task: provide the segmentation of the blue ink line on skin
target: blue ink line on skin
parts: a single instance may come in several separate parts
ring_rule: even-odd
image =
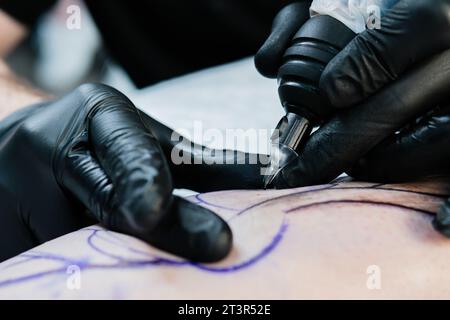
[[[55,269],[37,273],[31,274],[29,275],[16,278],[4,280],[5,281],[0,281],[0,288],[3,287],[17,284],[23,282],[40,279],[46,276],[59,274],[63,272],[66,272],[66,267],[62,267],[62,268]]]
[[[137,249],[135,249],[129,246],[121,239],[120,239],[113,234],[106,230],[102,230],[102,231],[97,232],[96,237],[108,243],[125,249],[131,252],[150,258],[155,257],[147,252]],[[106,234],[110,237],[109,238],[102,235],[100,234],[104,233]]]
[[[130,251],[137,254],[144,256],[148,258],[158,258],[153,254],[151,254],[145,251],[138,249],[134,248],[130,246],[122,239],[117,235],[113,233],[108,230],[103,230],[108,236],[114,239],[118,242],[121,243],[121,247],[125,248]],[[102,237],[104,240],[106,239]]]
[[[156,258],[156,259],[149,261],[150,260],[137,261],[131,262],[132,267],[133,265],[137,267],[142,266],[179,266],[179,267],[183,266],[187,266],[191,263],[190,262],[183,260],[174,260],[166,258]]]
[[[279,245],[283,238],[283,237],[289,226],[285,218],[280,228],[272,240],[267,246],[263,248],[261,252],[252,258],[239,264],[234,265],[227,267],[216,267],[216,268],[205,265],[190,263],[192,265],[201,270],[217,273],[221,273],[236,272],[254,265],[272,252]]]
[[[92,234],[91,243],[88,243],[93,250],[99,252],[99,248],[95,245],[93,240],[95,237],[106,242],[120,247],[133,253],[141,255],[147,258],[159,259],[157,256],[141,250],[133,248],[127,245],[123,240],[118,238],[115,234],[107,230],[97,230],[94,238]],[[119,260],[118,256],[111,254],[107,253],[107,257],[114,259]],[[109,237],[114,239],[114,241],[103,236],[102,233],[104,233]],[[127,262],[127,259],[121,259]],[[102,254],[104,252],[102,249]]]
[[[63,267],[51,270],[36,273],[11,279],[0,281],[0,288],[34,280],[38,280],[47,276],[52,275],[57,275],[66,274],[68,266],[72,264],[78,266],[82,271],[89,270],[93,270],[97,269],[104,270],[119,269],[121,270],[125,268],[134,268],[150,266],[184,266],[190,264],[186,261],[176,261],[162,258],[151,260],[136,261],[130,262],[128,261],[120,262],[116,264],[109,265],[93,264],[73,263],[73,261],[68,260]],[[46,257],[42,257],[36,256],[36,258],[46,259]],[[60,260],[64,260],[64,258],[60,257]]]
[[[268,255],[278,246],[282,239],[285,232],[287,232],[288,224],[285,218],[279,230],[270,243],[265,247],[257,255],[242,263],[226,267],[216,268],[187,261],[180,261],[163,258],[157,258],[153,260],[132,261],[128,261],[122,258],[108,253],[93,245],[93,239],[100,230],[94,228],[88,238],[88,242],[91,248],[101,255],[105,255],[119,262],[112,265],[78,264],[76,261],[53,255],[29,256],[38,259],[45,259],[61,261],[66,265],[74,264],[84,270],[103,269],[101,270],[114,269],[133,268],[151,266],[174,266],[178,267],[189,266],[194,267],[200,270],[215,273],[222,273],[235,272],[250,267]],[[35,280],[51,275],[61,274],[66,272],[67,266],[56,269],[11,279],[0,281],[0,288],[28,281]]]
[[[196,196],[195,194],[195,198],[198,202],[195,204],[201,204],[215,208],[230,211],[236,212],[241,210],[240,209],[232,208],[215,204],[211,203],[207,201],[200,196],[202,196],[201,194],[197,194]]]
[[[95,230],[88,236],[87,241],[87,243],[91,249],[100,254],[101,255],[105,256],[114,260],[122,261],[126,260],[121,257],[116,255],[111,254],[99,248],[93,243],[93,239],[97,234],[99,231],[100,230]]]
[[[119,245],[123,248],[134,253],[136,251],[141,254],[145,254],[149,258],[154,258],[151,260],[135,260],[131,261],[128,259],[110,253],[105,251],[94,244],[94,240],[96,237],[105,240],[105,238],[99,235],[100,232],[104,232],[108,234],[108,236],[112,236],[113,234],[106,230],[94,230],[92,234],[89,235],[87,242],[90,248],[102,255],[112,259],[118,261],[121,267],[127,267],[145,265],[159,265],[163,264],[168,265],[174,265],[187,264],[187,261],[179,261],[162,258],[156,257],[152,255],[139,250],[135,250],[124,244]]]
[[[88,228],[82,229],[88,231],[92,231],[87,240],[89,246],[95,251],[100,254],[108,257],[119,262],[119,264],[115,266],[103,266],[102,268],[130,267],[162,265],[181,266],[190,265],[198,269],[215,273],[236,271],[250,266],[256,263],[276,248],[276,247],[280,242],[287,228],[287,224],[284,222],[282,226],[269,245],[264,248],[261,252],[254,257],[238,265],[221,268],[215,268],[189,262],[183,260],[182,262],[168,259],[161,258],[153,260],[136,261],[132,263],[119,256],[113,255],[97,247],[93,242],[94,237],[102,230],[94,228]],[[307,193],[328,189],[337,185],[338,184],[331,184],[312,189],[304,190],[297,192],[266,200],[248,207],[238,212],[235,217],[242,215],[246,212],[259,206],[269,202],[285,198],[290,196]],[[101,268],[100,266],[95,266],[91,265],[88,269]],[[200,198],[196,198],[204,203],[206,202]],[[63,256],[59,259],[64,261]],[[0,281],[0,287],[2,287],[2,283]],[[125,246],[125,248],[130,249]]]
[[[190,265],[198,269],[211,272],[230,272],[242,269],[250,266],[256,263],[273,250],[281,240],[283,235],[287,228],[287,225],[283,224],[281,230],[273,239],[270,244],[263,249],[259,254],[249,260],[237,265],[221,268],[214,268],[194,263],[182,262],[162,258],[153,260],[147,260],[131,262],[119,256],[111,254],[97,247],[93,242],[94,237],[99,233],[100,229],[91,228],[92,233],[89,236],[87,240],[88,245],[95,251],[101,255],[106,256],[114,260],[118,261],[118,265],[102,266],[95,265],[85,266],[85,269],[98,269],[132,267],[163,265],[181,266]],[[21,282],[43,277],[49,275],[46,273],[38,273],[38,274],[17,278],[17,281]],[[277,198],[268,200],[256,205],[253,205],[239,212],[238,215],[242,215],[243,213],[269,201],[278,199]],[[0,282],[0,287],[16,283],[12,280],[10,281]],[[65,271],[63,268],[58,270],[50,271],[50,274],[54,274]],[[70,261],[62,257],[58,257],[58,260],[65,262]],[[48,256],[48,258],[54,260],[55,256]],[[280,198],[292,195],[292,194],[279,197]],[[205,202],[200,198],[196,198],[200,201]],[[40,258],[45,259],[44,255]],[[310,188],[307,192],[311,192]]]
[[[102,255],[117,261],[122,262],[123,262],[128,260],[120,256],[109,253],[95,245],[93,239],[96,237],[99,230],[95,230],[89,236],[87,240],[87,243],[91,249]]]
[[[154,260],[149,260],[135,261],[131,262],[103,251],[94,245],[92,248],[101,254],[119,261],[116,265],[92,265],[87,264],[83,265],[83,269],[114,269],[131,268],[149,266],[192,266],[198,269],[209,272],[224,273],[237,271],[252,266],[262,259],[275,249],[282,239],[284,234],[287,231],[288,225],[285,220],[280,229],[271,242],[259,254],[245,262],[232,266],[220,268],[216,268],[185,261],[178,261],[162,258],[158,258]],[[313,206],[326,205],[337,203],[354,203],[374,205],[383,205],[393,207],[401,207],[405,209],[421,212],[427,214],[434,213],[429,211],[412,208],[396,204],[353,200],[337,200],[300,206],[286,210],[286,214],[290,213]],[[295,195],[308,193],[330,189],[367,189],[366,187],[334,188],[337,184],[333,185],[321,186],[320,188],[305,190],[266,200],[242,210],[237,215],[241,215],[254,208],[265,204],[270,201],[277,200]],[[60,268],[13,279],[0,282],[0,287],[26,281],[38,279],[46,276],[65,272],[65,268]],[[75,261],[53,255],[36,256],[36,258],[56,260],[60,261],[73,263]],[[382,190],[398,192],[417,193],[412,191],[383,188],[374,185],[373,188]],[[89,236],[91,244],[94,236],[100,231],[108,231],[91,228],[94,233]],[[436,197],[440,197],[440,195],[425,193],[418,193],[421,194]],[[222,208],[226,210],[231,208]]]
[[[273,201],[280,200],[288,197],[306,194],[308,193],[312,193],[325,190],[328,190],[337,185],[335,184],[330,184],[328,185],[324,185],[317,187],[309,188],[306,190],[302,190],[272,198],[268,199],[252,205],[238,212],[235,216],[230,219],[231,220],[236,217],[241,215],[250,210],[270,202]]]
[[[25,263],[29,262],[36,259],[33,258],[35,257],[28,257],[24,255],[19,256],[26,258],[18,261],[15,261],[11,263],[6,265],[0,269],[1,270],[3,271],[11,268],[12,267],[18,266]]]
[[[380,190],[391,191],[396,192],[394,191],[406,193],[423,195],[433,197],[439,198],[443,198],[447,199],[449,196],[449,194],[441,194],[426,192],[414,191],[410,190],[406,190],[391,188],[380,186],[381,187],[377,187],[376,190]]]
[[[67,258],[52,254],[45,253],[45,252],[32,251],[19,255],[22,257],[26,257],[30,258],[34,260],[47,260],[63,262],[69,264],[80,264],[86,263],[81,260],[67,259]]]
[[[367,187],[337,187],[332,185],[316,189],[296,192],[294,193],[288,194],[272,199],[274,200],[279,200],[288,197],[329,190],[367,190]],[[376,189],[369,189],[371,190],[375,190],[395,192],[401,193],[416,194],[427,196],[434,198],[446,198],[449,196],[443,196],[434,194],[426,193],[422,193],[413,191],[397,189],[384,188],[374,187]],[[333,200],[331,201],[319,202],[306,205],[302,205],[298,207],[299,209],[303,208],[307,208],[310,206],[330,203],[362,203],[366,201],[362,200]],[[402,207],[413,210],[429,214],[435,214],[435,212],[428,211],[415,208],[392,203],[384,203],[387,205]],[[243,213],[249,209],[252,209],[268,202],[267,200],[262,202],[245,209],[241,212],[237,214]],[[382,202],[370,201],[368,199],[367,203],[378,204],[376,203],[383,204]],[[293,209],[286,209],[282,211],[285,213],[289,213]]]
[[[335,190],[375,190],[388,191],[404,193],[417,195],[421,195],[433,197],[438,198],[443,198],[447,199],[449,196],[449,194],[440,194],[427,192],[423,192],[410,190],[391,188],[385,187],[384,188],[385,184],[378,184],[368,187],[334,187],[330,189]]]
[[[431,211],[430,211],[393,203],[381,202],[376,201],[358,200],[332,200],[328,201],[314,203],[298,206],[284,211],[286,214],[295,213],[295,211],[306,209],[317,206],[325,206],[333,204],[358,204],[378,206],[383,206],[392,207],[410,210],[422,213],[428,215],[432,215],[436,213]]]
[[[282,224],[276,234],[268,245],[261,250],[261,252],[248,260],[243,262],[242,263],[221,268],[213,267],[187,261],[180,261],[164,258],[156,258],[153,260],[131,261],[125,259],[108,253],[100,249],[93,244],[93,240],[95,236],[98,237],[98,232],[95,232],[88,237],[88,242],[93,249],[99,253],[122,262],[125,262],[124,267],[156,265],[183,266],[189,265],[201,270],[218,273],[222,273],[242,270],[256,263],[274,250],[282,239],[288,227],[288,222],[284,219]]]
[[[162,258],[151,261],[145,261],[128,262],[120,257],[115,257],[115,259],[119,259],[126,262],[115,265],[87,265],[82,269],[101,269],[132,268],[152,265],[153,266],[159,265],[166,266],[192,266],[204,271],[218,273],[222,273],[235,272],[251,266],[255,264],[274,250],[281,241],[288,228],[287,220],[284,220],[279,231],[277,233],[269,245],[268,245],[256,256],[240,264],[232,266],[220,268],[209,267],[205,265],[198,264],[185,261],[178,261]],[[287,214],[292,213],[299,210],[322,205],[327,205],[339,203],[352,203],[379,206],[386,206],[406,209],[427,214],[432,214],[433,212],[396,204],[372,201],[350,200],[336,200],[332,201],[328,201],[299,206],[284,211]],[[61,268],[17,278],[0,282],[0,287],[16,284],[20,282],[28,281],[41,278],[45,276],[52,275],[65,272],[66,268]],[[100,230],[96,230],[88,237],[93,237]],[[112,255],[106,253],[108,257]]]

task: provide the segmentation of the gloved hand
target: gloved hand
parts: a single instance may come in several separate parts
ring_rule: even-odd
[[[320,83],[322,93],[336,109],[336,115],[312,135],[299,158],[286,167],[275,184],[278,188],[302,186],[327,182],[346,171],[358,179],[386,182],[410,180],[425,176],[449,173],[450,148],[450,96],[450,0],[400,0],[381,20],[381,30],[368,30],[360,34],[339,54],[332,60],[323,73]],[[256,57],[256,66],[265,76],[275,76],[282,54],[289,44],[289,39],[304,21],[308,2],[286,8],[275,21],[273,32]],[[438,215],[434,223],[439,230],[450,236],[450,201]]]
[[[172,179],[168,164],[156,139],[149,128],[143,121],[140,113],[126,97],[112,88],[102,85],[89,84],[81,86],[73,92],[58,100],[31,106],[13,114],[0,123],[0,260],[6,259],[44,242],[93,223],[98,222],[110,229],[138,237],[161,249],[196,261],[209,262],[221,259],[229,252],[232,240],[231,232],[226,223],[212,212],[172,195]]]

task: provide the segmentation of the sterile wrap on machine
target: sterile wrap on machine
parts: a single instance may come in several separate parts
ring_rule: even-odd
[[[345,24],[349,28],[356,33],[362,33],[367,27],[372,28],[377,28],[381,27],[381,18],[386,10],[392,7],[398,0],[314,0],[310,8],[311,16],[322,15],[329,15]]]

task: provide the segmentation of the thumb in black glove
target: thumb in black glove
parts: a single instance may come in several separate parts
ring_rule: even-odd
[[[231,231],[223,220],[210,211],[173,196],[171,174],[158,142],[148,127],[143,122],[139,112],[125,96],[110,87],[99,85],[84,85],[57,101],[32,106],[15,113],[0,123],[0,209],[2,222],[0,226],[0,261],[39,244],[92,223],[99,222],[108,228],[138,237],[164,250],[193,260],[205,262],[220,260],[229,252],[231,245]]]

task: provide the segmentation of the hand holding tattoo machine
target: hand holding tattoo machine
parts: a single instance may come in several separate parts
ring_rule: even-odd
[[[311,17],[300,29],[295,35],[290,46],[286,51],[283,58],[283,63],[278,71],[279,91],[280,100],[287,113],[280,121],[272,138],[272,146],[270,167],[265,179],[265,188],[271,188],[274,181],[283,168],[291,161],[299,157],[301,151],[312,131],[313,127],[318,126],[332,114],[333,108],[327,99],[320,94],[319,83],[322,73],[329,62],[359,33],[363,32],[367,28],[379,28],[382,14],[396,2],[392,0],[365,0],[361,1],[347,0],[314,0],[310,8]]]

